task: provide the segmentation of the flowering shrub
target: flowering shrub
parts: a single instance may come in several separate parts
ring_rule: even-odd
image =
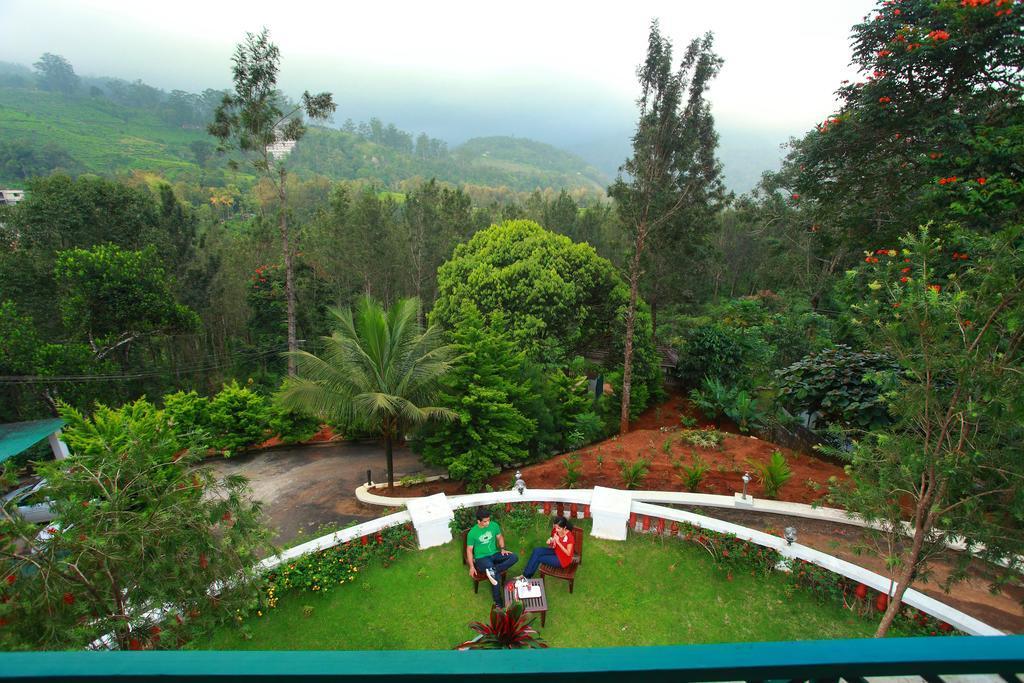
[[[414,533],[406,526],[396,526],[381,531],[369,538],[365,546],[360,540],[350,541],[316,552],[305,555],[278,567],[266,576],[264,603],[268,608],[276,607],[280,594],[293,589],[315,592],[325,592],[342,585],[353,582],[357,579],[360,571],[372,560],[379,559],[385,568],[395,561],[401,553],[415,548]]]

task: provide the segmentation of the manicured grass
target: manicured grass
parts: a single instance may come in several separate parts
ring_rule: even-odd
[[[738,573],[730,580],[701,547],[675,539],[636,535],[624,543],[599,540],[586,536],[583,563],[572,595],[564,581],[547,580],[549,610],[546,627],[539,630],[551,647],[592,647],[870,637],[876,625],[836,605],[823,604],[806,592],[792,587],[786,575],[775,572],[767,576]],[[192,643],[194,649],[447,649],[473,635],[466,625],[471,620],[486,620],[490,603],[489,584],[483,582],[477,595],[453,544],[425,551],[407,553],[389,567],[370,566],[355,583],[326,593],[292,592],[281,596],[277,608],[247,622],[248,640],[239,629],[223,628],[206,640]],[[533,526],[521,535],[506,528],[506,539],[521,559],[514,572],[521,571],[531,548],[542,545],[550,528],[546,518],[538,516]],[[313,608],[307,617],[303,607]]]

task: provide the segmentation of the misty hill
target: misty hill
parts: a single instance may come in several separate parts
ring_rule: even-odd
[[[589,186],[604,192],[610,179],[602,172],[574,154],[547,144],[524,138],[497,136],[471,139],[453,150],[453,155],[469,168],[479,173],[488,174],[510,172],[530,175],[537,166],[561,177],[560,187]]]
[[[205,185],[223,182],[223,160],[211,155],[214,143],[203,126],[221,94],[211,90],[195,95],[178,91],[169,94],[140,82],[130,83],[113,79],[90,79],[73,95],[38,90],[27,75],[8,72],[0,82],[0,184],[22,186],[28,177],[55,172],[113,174],[138,170],[156,172],[170,179],[200,179]],[[372,118],[367,124],[346,123],[343,130],[313,126],[292,153],[290,168],[298,174],[317,173],[336,180],[364,178],[391,185],[408,178],[434,178],[451,183],[506,187],[520,192],[540,188],[584,188],[602,192],[606,183],[601,173],[574,155],[551,146],[520,138],[490,138],[470,141],[451,152],[444,143],[421,134],[419,138]]]

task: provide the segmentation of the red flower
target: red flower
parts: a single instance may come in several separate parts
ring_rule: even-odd
[[[67,605],[73,605],[75,601],[75,596],[69,592],[65,592],[63,595],[63,602]]]
[[[971,320],[965,320],[964,322],[964,326],[967,327],[971,327],[973,324]]]
[[[927,36],[937,41],[944,40],[949,40],[950,34],[943,30],[932,30]]]
[[[878,50],[877,55],[879,58],[883,58],[888,56],[892,54],[890,50],[883,49],[883,50]]]
[[[854,592],[856,597],[859,599],[865,599],[867,594],[868,589],[866,585],[862,584],[858,584]]]
[[[895,16],[899,16],[901,14],[901,10],[897,9],[896,8],[893,12],[893,13]]]
[[[942,153],[938,152],[932,152],[930,153],[929,154],[929,158],[934,160],[942,157]]]
[[[941,291],[941,285],[935,284],[933,284],[928,286],[928,290],[929,289],[937,293]]]
[[[81,504],[83,508],[84,507],[88,507],[90,503],[88,500],[83,500]]]
[[[889,103],[891,102],[891,98],[887,96],[884,96],[879,98],[879,102],[884,104]]]
[[[223,515],[221,519],[226,522],[231,520],[231,513],[230,511],[226,511]]]
[[[911,51],[918,48],[922,47],[922,43],[918,43],[914,42],[916,43],[910,43],[907,47],[908,51]]]
[[[153,635],[159,635],[162,631],[162,630],[159,626],[155,625],[149,629],[149,632]]]
[[[8,585],[13,585],[16,581],[16,576],[13,574],[6,576],[6,581]]]
[[[876,609],[880,612],[884,612],[887,608],[888,604],[888,595],[884,593],[879,593],[876,599],[875,604]]]
[[[909,280],[910,279],[906,276],[904,276],[900,278],[900,282],[903,283],[907,283]]]
[[[897,34],[894,39],[898,42],[905,42],[906,38],[903,34]]]
[[[800,197],[801,196],[797,193],[793,193],[790,197],[794,200],[798,200]]]
[[[142,645],[138,639],[132,638],[129,642],[129,649],[137,651],[142,649]]]
[[[911,267],[908,266],[901,269],[902,274],[903,273],[906,273],[911,271]]]
[[[984,177],[981,177],[977,179],[978,184],[980,185],[984,185],[987,181],[988,180]]]
[[[945,622],[940,622],[939,626],[939,630],[944,633],[948,633],[952,631],[953,627],[949,624]]]
[[[3,617],[0,617],[0,627],[4,627],[5,626],[9,623],[7,619]]]

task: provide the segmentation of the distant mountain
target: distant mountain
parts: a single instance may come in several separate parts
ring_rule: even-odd
[[[474,172],[490,176],[507,174],[527,178],[534,176],[537,186],[543,186],[539,181],[553,174],[561,187],[587,187],[603,192],[609,183],[609,177],[577,155],[550,145],[525,138],[501,136],[470,139],[452,151],[453,156]]]
[[[207,166],[202,183],[217,183],[224,161],[210,154],[213,142],[202,124],[218,94],[212,90],[200,95],[176,92],[169,94],[144,84],[96,80],[88,90],[71,97],[36,89],[26,75],[8,72],[0,75],[0,185],[22,186],[28,177],[56,172],[114,174],[138,170],[158,173],[170,179],[200,179],[200,159]],[[347,121],[345,130],[313,126],[291,154],[290,167],[296,173],[316,173],[338,180],[363,178],[377,180],[386,185],[417,177],[527,191],[541,188],[603,190],[608,180],[601,172],[569,152],[525,138],[498,137],[473,139],[450,152],[443,142],[422,135],[417,138],[375,119],[358,127]]]

